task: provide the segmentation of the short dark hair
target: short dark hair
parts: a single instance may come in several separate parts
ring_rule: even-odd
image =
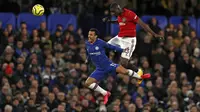
[[[95,32],[95,35],[99,36],[99,32],[96,28],[92,28],[88,31],[92,31]]]
[[[120,4],[118,4],[115,2],[110,5],[110,9],[114,9],[120,6],[118,5]]]
[[[20,23],[20,25],[25,24],[27,23],[23,21]]]

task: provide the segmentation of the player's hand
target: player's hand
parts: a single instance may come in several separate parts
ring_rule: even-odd
[[[155,34],[154,37],[160,39],[160,40],[164,40],[164,37],[161,35]]]
[[[108,19],[110,18],[106,17],[101,20],[104,22],[108,22],[110,20]]]

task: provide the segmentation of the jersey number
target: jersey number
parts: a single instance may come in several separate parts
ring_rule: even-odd
[[[126,54],[127,57],[129,54],[129,47],[128,47],[124,49],[126,50],[124,51]]]
[[[116,67],[117,65],[118,64],[112,63],[111,62],[110,66]]]

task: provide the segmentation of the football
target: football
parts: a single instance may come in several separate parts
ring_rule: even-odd
[[[33,15],[38,16],[42,16],[43,15],[45,10],[43,6],[39,4],[37,4],[33,6],[32,11]]]

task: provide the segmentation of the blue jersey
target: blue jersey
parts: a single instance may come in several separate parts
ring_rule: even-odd
[[[88,58],[88,59],[92,61],[92,62],[96,67],[96,69],[106,70],[110,65],[113,62],[106,56],[105,49],[108,49],[113,50],[113,51],[122,53],[123,51],[124,50],[120,48],[107,43],[104,41],[100,39],[98,39],[92,44],[87,41],[86,43],[86,47]]]

